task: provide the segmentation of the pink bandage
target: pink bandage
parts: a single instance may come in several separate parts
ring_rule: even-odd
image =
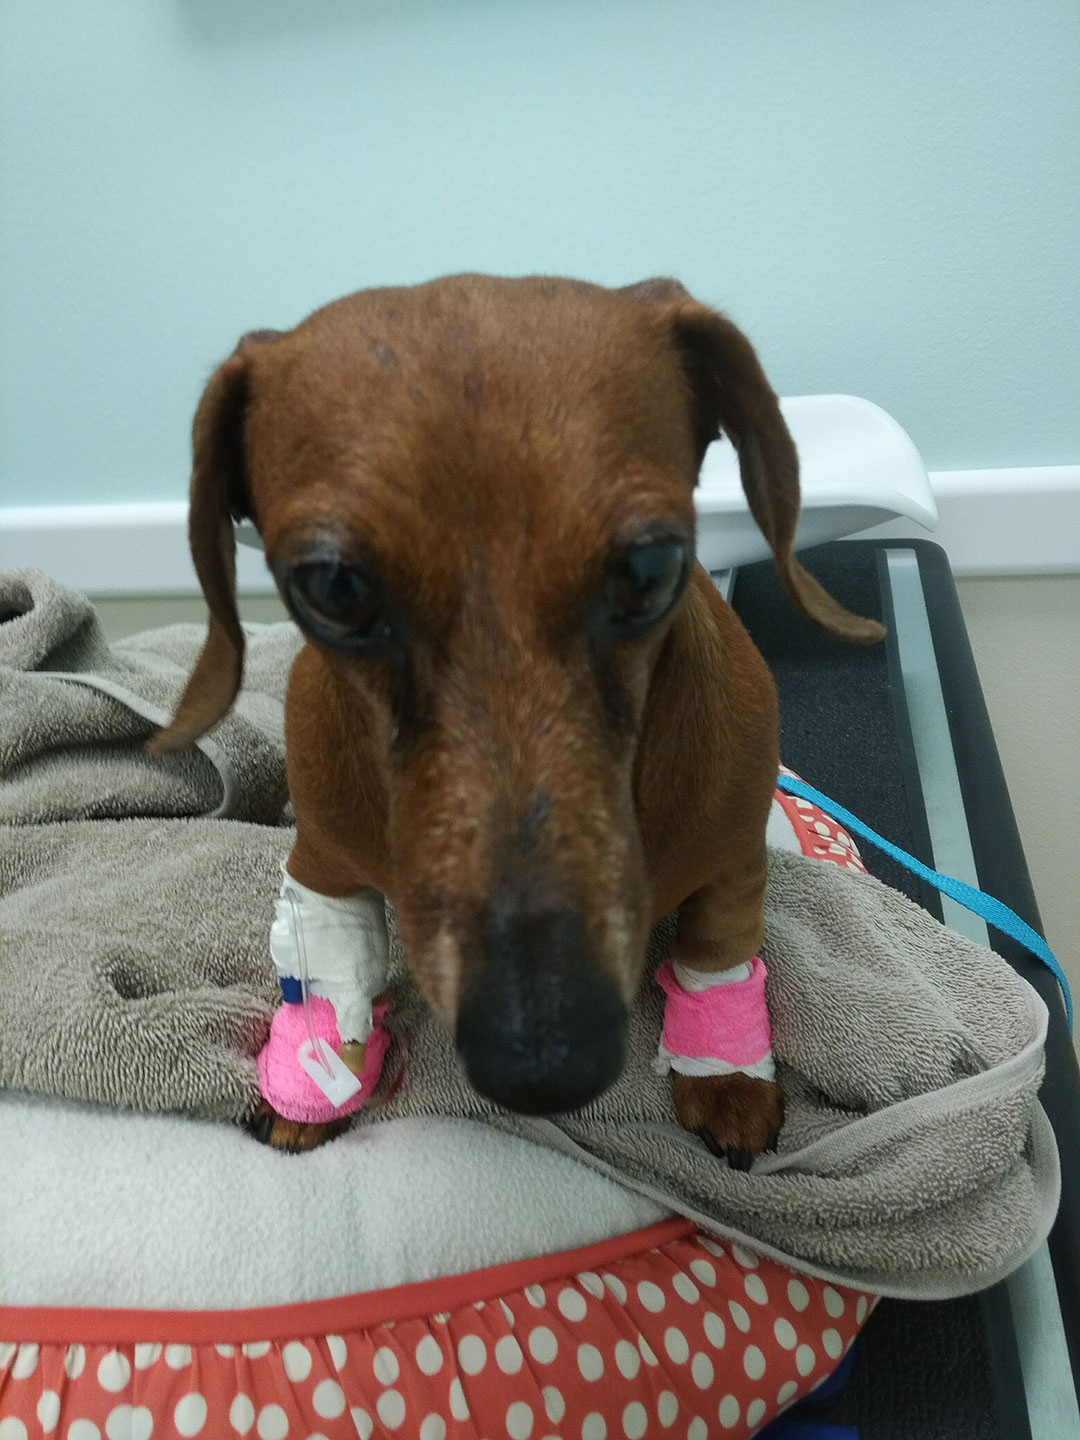
[[[365,1060],[360,1091],[341,1106],[334,1105],[298,1063],[298,1049],[309,1036],[302,1004],[284,1003],[275,1014],[270,1035],[256,1059],[261,1093],[280,1116],[300,1122],[323,1123],[351,1114],[369,1101],[379,1080],[390,1037],[384,1026],[387,1007],[384,1002],[372,1006],[374,1026],[366,1041]],[[311,995],[310,1004],[314,1030],[318,1038],[336,1050],[341,1043],[334,1008],[328,1000]]]
[[[686,992],[678,982],[670,960],[664,960],[655,973],[655,980],[667,994],[661,1045],[673,1056],[718,1060],[737,1069],[757,1065],[771,1053],[771,1026],[765,999],[766,968],[760,958],[754,957],[750,963],[751,971],[746,979],[728,984],[722,984],[694,993]]]

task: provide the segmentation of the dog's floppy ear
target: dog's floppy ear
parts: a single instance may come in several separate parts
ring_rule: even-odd
[[[792,549],[800,508],[799,467],[796,447],[754,349],[744,334],[724,316],[700,304],[676,280],[654,279],[629,287],[627,293],[650,305],[664,321],[679,350],[691,389],[699,463],[709,443],[723,431],[731,439],[738,457],[741,480],[752,516],[771,547],[781,580],[798,609],[832,633],[852,642],[874,643],[886,633],[879,622],[854,615],[835,602],[793,556]]]
[[[212,374],[197,408],[193,424],[193,466],[190,486],[189,539],[194,565],[210,611],[207,640],[170,723],[151,737],[146,746],[154,754],[167,754],[183,749],[222,719],[235,699],[242,680],[244,640],[236,606],[234,519],[254,518],[247,487],[244,428],[249,391],[249,345],[276,338],[277,332],[259,331],[243,337],[233,354]]]

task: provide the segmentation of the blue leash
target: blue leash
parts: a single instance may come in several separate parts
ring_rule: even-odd
[[[796,778],[781,774],[777,780],[778,789],[811,802],[849,829],[869,841],[888,855],[1000,931],[1021,943],[1051,971],[1061,988],[1070,1032],[1073,1027],[1073,1006],[1069,983],[1059,963],[1044,939],[1004,903],[966,883],[935,871],[877,833],[846,809],[813,787]]]

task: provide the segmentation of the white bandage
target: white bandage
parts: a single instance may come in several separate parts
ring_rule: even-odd
[[[371,1002],[387,985],[389,950],[383,895],[369,888],[345,898],[327,897],[306,887],[285,872],[270,933],[270,953],[280,976],[301,978],[300,945],[302,941],[310,992],[328,1000],[334,1006],[341,1041],[364,1042],[372,1031]]]

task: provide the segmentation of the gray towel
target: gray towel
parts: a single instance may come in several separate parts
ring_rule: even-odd
[[[394,949],[395,1016],[409,1047],[405,1082],[387,1105],[359,1123],[426,1114],[475,1119],[567,1152],[670,1208],[812,1273],[897,1296],[942,1297],[988,1286],[1024,1260],[1048,1232],[1058,1197],[1057,1153],[1037,1097],[1047,1016],[1042,1003],[999,957],[950,933],[901,896],[865,876],[777,851],[771,854],[765,954],[775,1045],[789,1102],[779,1154],[758,1160],[749,1175],[729,1170],[675,1124],[667,1080],[651,1070],[661,1023],[661,994],[647,977],[633,1021],[628,1064],[620,1081],[585,1111],[549,1121],[509,1115],[476,1096],[462,1076],[451,1041],[426,1012]],[[211,1117],[240,1118],[257,1102],[253,1057],[266,1034],[276,989],[266,946],[279,865],[292,841],[288,829],[227,821],[142,818],[7,826],[0,834],[0,1084],[146,1109],[178,1109]],[[56,706],[73,766],[116,744],[114,732],[80,731],[63,697]],[[24,798],[57,793],[54,778],[35,761],[48,752],[47,704],[31,712],[42,736],[27,765]],[[57,647],[22,651],[3,634],[15,622],[0,623],[0,652],[15,659],[6,676],[32,673]],[[117,663],[85,616],[69,642],[111,674]],[[265,773],[236,758],[234,774],[264,785]],[[156,770],[146,770],[150,809],[160,804]],[[3,711],[5,752],[21,743]],[[47,808],[34,802],[18,818],[30,820]],[[663,932],[655,939],[650,965],[663,950]],[[140,653],[160,654],[152,636]]]
[[[143,749],[146,736],[170,717],[205,640],[205,626],[173,625],[108,646],[89,601],[35,570],[0,571],[0,824],[108,817],[210,815],[281,824],[287,799],[283,744],[283,702],[288,671],[301,643],[291,623],[246,626],[245,690],[228,717],[187,754],[154,759]]]

